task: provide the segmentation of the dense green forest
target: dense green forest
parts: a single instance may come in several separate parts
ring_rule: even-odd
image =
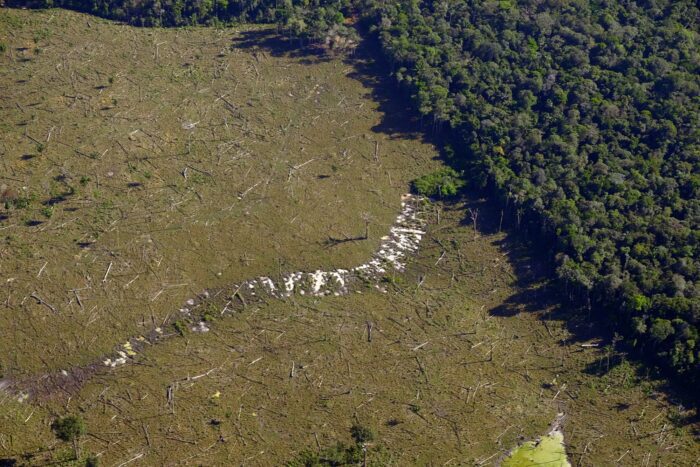
[[[9,4],[36,7],[60,6],[142,25],[168,26],[238,21],[276,22],[289,33],[319,43],[330,34],[354,35],[349,19],[361,19],[378,39],[390,71],[424,117],[426,129],[454,143],[445,148],[450,164],[464,170],[471,183],[490,190],[498,201],[512,213],[516,225],[552,242],[558,276],[571,298],[600,314],[629,344],[676,373],[700,383],[698,332],[700,317],[700,80],[700,11],[695,2],[684,0],[499,0],[404,1],[390,0],[45,0],[11,0]]]
[[[634,344],[677,372],[698,379],[698,326],[700,318],[698,243],[700,239],[700,46],[698,31],[699,10],[693,2],[656,0],[640,1],[527,1],[384,2],[374,10],[384,51],[393,62],[395,77],[410,89],[421,114],[433,116],[435,126],[447,125],[470,154],[454,154],[456,158],[471,158],[489,186],[516,209],[516,215],[546,237],[555,239],[557,272],[570,294],[595,308]]]

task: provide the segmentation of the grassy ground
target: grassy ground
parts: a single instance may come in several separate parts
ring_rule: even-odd
[[[413,138],[392,134],[391,127],[353,68],[339,59],[328,61],[239,47],[267,34],[258,30],[138,30],[59,10],[40,13],[0,10],[0,42],[8,44],[2,58],[2,183],[36,198],[27,207],[4,211],[1,267],[0,360],[7,375],[23,375],[90,361],[168,313],[199,290],[273,272],[356,265],[368,258],[398,211],[399,196],[411,178],[434,167],[434,149]],[[90,381],[79,394],[31,405],[0,394],[0,456],[33,466],[70,460],[74,447],[56,440],[49,425],[58,415],[79,414],[89,429],[78,444],[82,455],[97,454],[102,465],[277,465],[351,440],[352,425],[367,427],[374,435],[367,452],[369,465],[494,465],[516,444],[543,435],[561,411],[569,458],[574,465],[695,465],[700,453],[691,425],[683,423],[692,415],[661,390],[660,383],[639,377],[634,366],[603,343],[572,334],[566,313],[548,304],[538,264],[498,229],[498,218],[481,202],[435,205],[427,238],[406,274],[387,276],[385,294],[373,289],[343,297],[301,298],[273,302],[215,322],[208,334],[188,333],[145,351],[136,364],[112,370]],[[370,240],[326,248],[325,239],[363,234],[365,217],[372,218]],[[478,236],[463,219],[466,208],[480,209]],[[43,216],[43,201],[58,197],[51,217]],[[57,314],[31,297],[32,293],[56,308]],[[375,141],[379,141],[379,161],[374,161]]]
[[[96,378],[75,398],[31,406],[5,402],[4,433],[8,453],[30,452],[30,464],[70,456],[73,448],[54,439],[48,425],[53,416],[74,413],[85,418],[90,431],[81,444],[83,453],[98,453],[105,465],[118,465],[136,457],[142,465],[278,465],[296,458],[303,449],[326,449],[341,441],[349,444],[353,424],[368,427],[375,435],[367,453],[370,465],[492,465],[519,442],[545,434],[558,413],[565,412],[564,430],[569,455],[573,465],[693,465],[699,453],[690,428],[679,423],[686,414],[668,400],[655,382],[638,379],[633,366],[627,363],[606,367],[607,350],[581,346],[558,320],[541,321],[544,311],[525,311],[521,276],[508,259],[510,255],[529,262],[505,237],[487,226],[476,239],[472,231],[459,223],[464,207],[459,205],[442,209],[440,225],[434,225],[422,251],[405,275],[388,278],[386,295],[372,289],[348,296],[276,302],[215,322],[209,334],[190,334],[152,348],[139,363]],[[505,317],[502,304],[507,303],[514,312]],[[587,371],[602,366],[602,375]]]
[[[377,246],[396,213],[409,180],[433,166],[434,148],[416,141],[397,140],[371,130],[382,118],[365,85],[347,75],[353,71],[340,60],[316,61],[301,57],[271,57],[265,50],[239,46],[248,38],[237,29],[137,29],[63,11],[35,12],[0,10],[0,37],[6,49],[0,57],[0,126],[0,182],[20,206],[0,212],[1,299],[6,310],[0,316],[0,368],[9,376],[83,364],[108,351],[125,337],[161,320],[200,290],[274,272],[360,264]],[[370,219],[370,240],[326,248],[327,237],[354,237],[364,233],[365,218]]]

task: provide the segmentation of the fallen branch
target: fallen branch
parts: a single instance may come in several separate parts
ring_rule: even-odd
[[[423,343],[413,348],[412,347],[412,351],[416,351],[420,349],[429,343],[429,341],[427,341]]]
[[[141,458],[145,454],[141,453],[136,456],[118,465],[117,467],[122,467],[132,462]]]
[[[197,168],[189,164],[187,164],[187,168],[188,167],[191,169],[201,173],[210,177],[213,177],[213,174],[207,171],[200,169]]]
[[[36,277],[39,278],[44,270],[48,263],[48,261],[44,263],[44,264],[39,271]]]
[[[103,278],[102,283],[105,283],[107,280],[109,274],[113,265],[113,262],[110,262],[110,263],[105,274]]]
[[[39,303],[47,307],[54,313],[58,313],[57,309],[53,306],[45,301],[41,298],[35,293],[31,293],[31,297],[38,301]]]

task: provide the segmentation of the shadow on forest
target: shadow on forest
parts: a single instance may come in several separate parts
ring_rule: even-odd
[[[600,321],[600,316],[595,317],[593,311],[583,307],[575,307],[567,297],[567,292],[556,279],[551,252],[547,251],[541,246],[530,241],[526,232],[519,230],[515,222],[501,221],[501,209],[492,201],[474,196],[466,196],[465,214],[461,225],[471,230],[473,226],[469,210],[479,210],[478,231],[480,235],[493,235],[502,229],[507,236],[497,244],[506,255],[515,275],[514,279],[517,292],[506,299],[503,303],[489,311],[490,316],[511,317],[523,313],[536,313],[539,320],[546,322],[556,321],[562,323],[568,331],[569,337],[558,342],[563,346],[576,345],[594,340],[598,343],[596,358],[581,371],[587,374],[602,378],[618,372],[630,372],[629,376],[636,386],[644,381],[650,381],[650,397],[658,398],[662,392],[666,400],[673,405],[677,414],[668,417],[676,427],[686,426],[691,428],[696,436],[700,436],[700,412],[686,409],[698,407],[698,393],[692,388],[687,388],[663,376],[651,365],[628,366],[630,361],[635,361],[635,354],[618,342],[613,330]]]
[[[431,134],[422,127],[420,120],[410,105],[410,101],[405,94],[399,90],[392,78],[388,65],[377,60],[377,45],[370,39],[364,38],[356,50],[345,58],[345,63],[352,67],[353,71],[347,76],[362,83],[369,91],[368,97],[375,101],[382,116],[381,122],[371,129],[376,133],[386,134],[391,138],[401,138],[420,139],[433,144],[439,148],[439,135]],[[311,65],[330,61],[334,59],[324,48],[282,36],[271,28],[242,31],[239,36],[233,39],[232,48],[246,49],[254,53],[258,51],[266,53],[274,57],[289,57],[298,58],[300,63]]]
[[[286,37],[272,28],[241,31],[238,37],[233,38],[232,43],[232,48],[241,49],[245,49],[255,55],[257,51],[266,53],[274,57],[287,57],[298,58],[301,64],[311,65],[330,61],[334,58],[326,54],[322,48],[308,45],[307,43],[297,39]]]
[[[635,354],[619,343],[612,329],[605,326],[592,310],[572,305],[561,285],[556,279],[551,254],[528,240],[525,233],[519,231],[515,222],[501,225],[501,210],[495,203],[476,196],[466,196],[465,215],[462,221],[463,228],[472,229],[473,225],[469,210],[479,210],[478,229],[479,235],[493,235],[502,229],[507,236],[496,243],[506,256],[514,272],[514,280],[517,291],[498,306],[488,311],[491,316],[510,317],[523,313],[536,313],[540,321],[545,323],[555,321],[562,323],[568,331],[569,337],[558,342],[563,346],[577,345],[594,340],[598,343],[595,358],[581,371],[599,378],[627,376],[633,385],[639,385],[646,381],[651,382],[647,389],[651,398],[660,398],[661,394],[673,406],[668,418],[675,427],[689,427],[695,436],[700,436],[700,413],[697,409],[699,393],[693,388],[685,387],[677,381],[667,379],[651,365],[629,365],[629,361],[635,361]]]
[[[586,310],[576,310],[567,304],[564,295],[555,279],[550,253],[529,242],[525,232],[520,231],[507,212],[491,200],[484,198],[482,194],[472,192],[464,195],[464,216],[460,224],[465,228],[473,229],[472,213],[478,213],[477,228],[479,235],[489,236],[503,231],[506,237],[496,243],[506,257],[514,273],[514,284],[518,292],[512,295],[501,304],[489,311],[490,316],[505,317],[512,317],[522,313],[539,313],[539,320],[555,320],[564,323],[571,336],[569,339],[561,341],[561,345],[570,345],[576,342],[583,342],[595,337],[603,337],[605,331],[594,324]],[[449,164],[448,160],[442,160]]]

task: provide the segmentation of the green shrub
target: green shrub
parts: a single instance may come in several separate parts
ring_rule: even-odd
[[[173,323],[173,326],[178,333],[182,336],[184,336],[185,335],[187,331],[187,327],[186,323],[182,320],[178,320]]]
[[[31,203],[35,200],[35,196],[31,195],[26,197],[18,197],[15,199],[5,201],[5,208],[8,209],[13,206],[16,209],[24,209],[30,206]]]
[[[372,441],[374,438],[374,434],[370,428],[356,424],[351,427],[351,435],[353,439],[354,439],[356,443],[360,444]]]
[[[81,436],[85,434],[87,430],[85,423],[80,417],[71,415],[57,419],[52,425],[53,430],[58,438],[64,441],[72,441],[76,440]]]
[[[459,190],[466,184],[460,177],[460,174],[453,169],[448,167],[444,167],[426,175],[420,177],[412,182],[413,187],[416,192],[424,196],[435,197],[440,197],[442,198],[456,195]]]

